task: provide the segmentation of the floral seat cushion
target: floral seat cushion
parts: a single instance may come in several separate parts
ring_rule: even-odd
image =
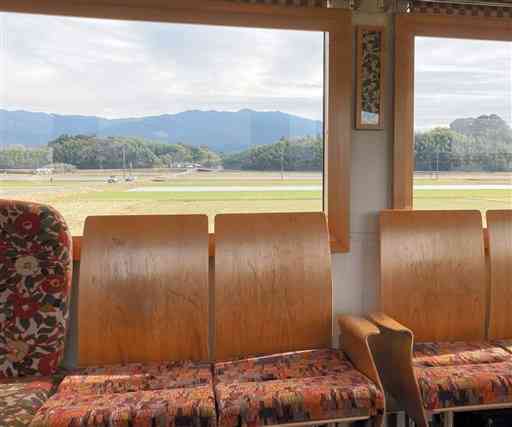
[[[493,341],[493,344],[502,348],[508,352],[512,354],[512,339],[509,339],[505,340],[501,340]]]
[[[339,373],[349,372],[353,370],[353,366],[345,357],[341,352],[329,349],[286,353],[239,360],[225,363],[217,363],[215,366],[215,376],[216,382],[228,383],[233,382],[250,382],[297,378],[310,377],[314,377]]]
[[[499,345],[488,342],[437,342],[435,343],[417,343],[414,347],[413,363],[415,367],[420,368],[449,366],[471,364],[494,363],[504,362],[508,360],[512,360],[512,355]]]
[[[59,392],[82,394],[118,393],[139,391],[184,388],[199,386],[212,385],[212,371],[210,363],[183,361],[141,364],[137,363],[86,368],[66,376],[59,387]]]
[[[51,395],[59,378],[45,377],[33,377],[31,378],[13,378],[0,380],[0,426],[5,427],[25,427],[29,425],[37,411]]]
[[[61,216],[54,210],[48,206],[19,202],[0,200],[0,378],[40,375],[45,376],[53,375],[57,369],[63,354],[68,312],[68,301],[72,270],[71,247],[71,240],[67,226]]]
[[[254,426],[344,418],[359,416],[375,415],[382,412],[384,407],[384,398],[380,390],[367,378],[356,370],[340,351],[333,350],[318,350],[314,351],[291,353],[215,364],[214,368],[215,386],[220,427],[235,427],[247,425]]]
[[[90,426],[132,426],[143,427],[166,426],[203,427],[214,427],[216,423],[215,400],[213,390],[211,367],[209,363],[179,362],[155,364],[136,364],[109,366],[85,369],[79,373],[67,376],[58,388],[58,393],[48,400],[37,413],[30,427],[71,427],[85,425]]]
[[[181,389],[149,390],[114,394],[88,395],[78,395],[70,393],[59,393],[49,399],[37,413],[29,427],[37,427],[114,426],[133,426],[142,427],[165,426],[215,427],[216,423],[215,406],[212,389],[208,385]]]
[[[512,361],[495,363],[469,364],[423,368],[416,368],[415,371],[420,389],[424,406],[428,410],[474,405],[482,405],[512,403]]]

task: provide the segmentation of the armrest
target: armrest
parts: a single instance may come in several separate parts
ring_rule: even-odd
[[[366,319],[352,316],[340,315],[337,319],[340,330],[340,344],[342,349],[346,354],[357,369],[369,378],[383,391],[382,384],[370,348],[369,341],[371,338],[380,334],[379,329],[373,324]]]
[[[412,331],[395,320],[383,313],[373,313],[368,316],[371,321],[375,323],[379,328],[383,328],[393,332],[400,333],[409,334],[413,340],[413,335]],[[412,347],[412,341],[411,343],[411,349]]]
[[[382,313],[374,313],[368,316],[378,327],[381,333],[378,340],[373,343],[372,350],[377,368],[385,390],[398,400],[399,404],[405,408],[409,416],[413,418],[418,427],[428,427],[427,417],[423,405],[420,391],[413,367],[413,351],[414,335],[412,331],[390,317]]]

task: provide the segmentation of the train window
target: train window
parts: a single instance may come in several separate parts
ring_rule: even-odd
[[[396,44],[402,48],[396,50],[395,120],[393,205],[395,209],[443,209],[448,210],[467,209],[485,211],[492,209],[512,209],[512,39],[508,20],[499,18],[464,15],[440,16],[418,13],[397,15],[396,30]]]
[[[35,15],[4,12],[0,14],[1,39],[0,54],[0,196],[50,204],[62,212],[75,235],[81,235],[87,215],[109,214],[209,214],[211,228],[215,213],[251,212],[322,211],[324,174],[324,32],[278,29],[244,28]]]
[[[430,37],[415,37],[414,92],[414,149],[415,163],[413,197],[413,207],[419,209],[476,209],[484,212],[489,209],[503,209],[512,208],[512,42]]]

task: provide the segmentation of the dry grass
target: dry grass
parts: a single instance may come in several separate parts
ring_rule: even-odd
[[[211,230],[214,216],[219,213],[252,212],[316,211],[322,210],[321,191],[287,191],[284,187],[281,191],[265,192],[204,192],[184,193],[160,192],[127,192],[134,188],[168,186],[177,187],[197,186],[204,187],[257,186],[276,187],[304,185],[322,185],[320,174],[304,173],[286,173],[283,180],[279,173],[251,172],[225,172],[209,174],[192,173],[180,174],[158,171],[145,171],[138,173],[139,179],[133,183],[107,184],[104,179],[113,172],[93,171],[70,175],[56,175],[51,182],[49,177],[26,175],[1,176],[0,181],[1,197],[47,203],[60,210],[68,222],[73,234],[81,235],[85,218],[90,215],[128,214],[208,214]],[[419,209],[475,209],[483,211],[490,209],[512,209],[512,190],[416,190],[414,206]],[[419,173],[415,180],[416,184],[440,185],[445,184],[512,184],[512,174],[458,174],[434,176]],[[165,182],[155,182],[156,176]]]

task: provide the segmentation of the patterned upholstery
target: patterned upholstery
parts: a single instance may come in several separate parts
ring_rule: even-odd
[[[504,349],[510,353],[512,353],[512,340],[498,340],[493,342],[495,345],[500,347]]]
[[[68,299],[72,271],[71,248],[71,239],[66,224],[60,215],[50,207],[28,203],[0,200],[0,378],[39,375],[48,376],[55,373],[63,355],[68,309]]]
[[[506,361],[510,359],[510,354],[501,347],[491,343],[487,342],[476,343],[472,342],[443,342],[439,343],[423,343],[415,344],[414,349],[414,366],[420,368],[471,364],[494,363]]]
[[[512,355],[496,344],[487,342],[478,343],[456,342],[454,343],[423,343],[415,345],[413,363],[421,393],[424,406],[427,410],[433,410],[458,406],[481,405],[512,402]]]
[[[510,402],[512,405],[512,361],[497,363],[475,364],[447,366],[419,369],[415,369],[425,409],[432,410],[460,406],[492,404]]]
[[[0,380],[0,427],[21,427],[28,426],[37,411],[50,396],[58,379],[49,377],[34,377],[30,378],[13,378]]]
[[[136,364],[89,368],[77,374],[67,376],[59,387],[58,393],[48,400],[38,412],[30,426],[39,427],[110,426],[132,426],[142,427],[165,426],[196,427],[216,427],[216,415],[210,364],[187,362],[176,362],[165,364],[150,364],[146,365]]]
[[[384,407],[384,397],[378,388],[368,379],[356,370],[340,351],[333,350],[318,350],[314,351],[290,353],[216,364],[214,369],[215,377],[215,387],[220,427],[258,426],[303,421],[333,419],[357,416],[374,415],[382,412]]]
[[[177,362],[143,364],[136,364],[118,365],[86,368],[75,374],[67,375],[59,387],[59,392],[82,394],[123,393],[136,391],[187,388],[198,386],[211,385],[212,381],[211,365],[207,363],[187,362],[181,361]]]

